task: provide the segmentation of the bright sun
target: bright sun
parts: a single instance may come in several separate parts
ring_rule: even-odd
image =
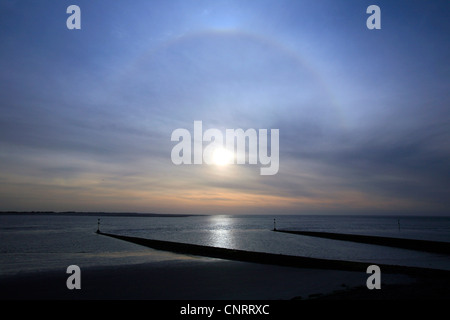
[[[216,148],[213,153],[212,157],[213,163],[220,166],[224,166],[233,162],[233,155],[231,152],[224,148]]]

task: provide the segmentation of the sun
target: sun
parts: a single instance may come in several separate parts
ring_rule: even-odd
[[[222,147],[220,147],[215,149],[212,155],[212,163],[213,163],[220,166],[224,166],[233,163],[234,157],[233,153]]]

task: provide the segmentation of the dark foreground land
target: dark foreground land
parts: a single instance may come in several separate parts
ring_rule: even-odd
[[[450,300],[450,271],[400,266],[378,265],[382,269],[381,289],[369,290],[366,285],[368,264],[358,262],[331,260],[243,251],[124,236],[98,232],[100,236],[105,236],[146,246],[154,250],[165,250],[180,254],[174,260],[133,265],[98,267],[80,267],[82,271],[81,290],[69,290],[66,285],[68,277],[65,269],[4,277],[0,277],[0,300],[191,300],[281,300],[285,301],[360,300]]]
[[[20,274],[14,277],[0,278],[0,300],[161,300],[185,300],[189,301],[224,300],[307,301],[317,300],[450,300],[450,279],[437,276],[409,276],[402,274],[382,274],[380,290],[369,290],[366,286],[367,275],[364,270],[350,271],[303,268],[297,268],[217,259],[191,258],[185,260],[117,266],[81,268],[81,290],[69,290],[65,284],[69,276],[65,269],[27,274]]]

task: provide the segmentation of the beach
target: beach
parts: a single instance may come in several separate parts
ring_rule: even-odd
[[[450,299],[449,271],[444,268],[449,256],[433,253],[428,253],[334,240],[324,240],[314,237],[274,232],[264,229],[264,218],[211,218],[207,217],[181,218],[109,218],[111,232],[92,232],[91,217],[53,217],[54,227],[43,217],[27,218],[26,223],[34,227],[28,228],[19,217],[4,217],[9,226],[3,231],[6,241],[2,250],[3,267],[0,276],[0,300],[97,300],[196,301],[270,301],[363,300]],[[381,270],[381,289],[367,289],[366,282],[371,275],[367,273],[367,266],[377,264]],[[67,289],[66,282],[71,275],[65,271],[70,264],[80,266],[81,289]],[[355,255],[353,250],[359,250],[361,258],[380,255],[390,259],[352,259]],[[202,238],[215,240],[214,246],[203,245]],[[213,228],[218,221],[224,224],[218,231]],[[226,223],[236,223],[231,230],[225,229]],[[232,248],[239,241],[241,249]],[[141,237],[131,236],[123,233],[142,235]],[[176,241],[156,240],[155,238],[176,240]],[[144,228],[138,233],[133,231],[138,228]]]
[[[188,260],[170,261],[124,266],[81,268],[81,289],[69,290],[66,286],[66,281],[69,276],[65,270],[19,275],[1,279],[1,300],[8,300],[78,300],[109,300],[113,299],[124,300],[276,300],[309,299],[327,295],[337,291],[346,291],[359,286],[365,286],[367,275],[363,269],[359,272],[285,267],[218,259],[195,258]],[[413,285],[416,280],[408,276],[387,274],[382,277],[382,285],[394,284]],[[373,290],[365,289],[369,297]]]
[[[400,266],[395,273],[385,273],[381,268],[381,288],[370,290],[366,284],[369,275],[364,268],[358,271],[337,270],[323,265],[316,268],[284,266],[205,257],[175,253],[176,258],[146,263],[103,266],[80,266],[80,289],[68,289],[66,282],[70,276],[64,268],[39,272],[29,272],[0,277],[0,300],[5,308],[11,310],[24,310],[30,301],[33,312],[60,315],[49,303],[57,302],[73,315],[115,316],[118,311],[134,312],[148,317],[161,316],[173,319],[198,318],[223,318],[251,316],[256,319],[291,319],[307,314],[334,316],[343,313],[349,318],[361,319],[361,310],[370,310],[370,315],[398,314],[403,316],[428,310],[431,301],[434,314],[445,307],[445,301],[450,300],[450,277],[442,277],[442,270],[425,274],[402,272]],[[235,315],[225,313],[250,307],[265,310],[269,314]],[[187,309],[195,313],[210,309],[211,314],[183,314]],[[161,251],[148,248],[150,252],[160,253]],[[79,303],[61,304],[62,301]]]

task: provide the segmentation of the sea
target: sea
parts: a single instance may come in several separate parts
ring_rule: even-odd
[[[370,264],[385,264],[450,270],[450,255],[431,253],[376,245],[274,232],[273,228],[289,230],[316,231],[393,237],[450,242],[450,217],[412,216],[394,217],[390,216],[340,215],[212,215],[174,216],[128,216],[84,214],[58,215],[50,214],[0,214],[0,277],[6,277],[44,271],[64,270],[71,265],[76,265],[82,268],[126,265],[202,258],[189,256],[156,250],[96,233],[98,227],[103,232],[153,239],[251,251],[329,259],[366,262]]]

